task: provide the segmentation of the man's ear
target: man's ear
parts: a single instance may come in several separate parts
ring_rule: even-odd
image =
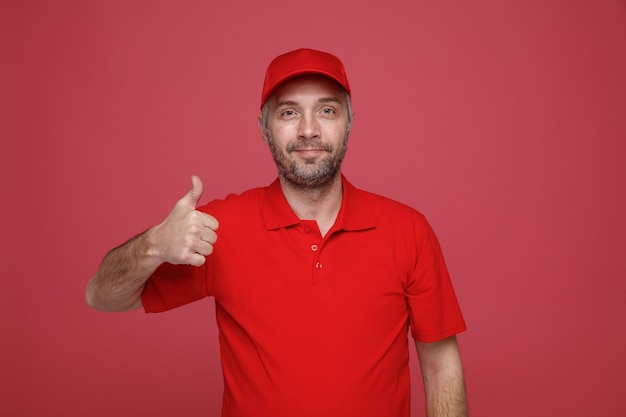
[[[262,138],[265,143],[269,143],[268,142],[267,131],[266,133],[265,128],[263,125],[263,119],[262,114],[259,114],[257,120],[258,124],[258,128]]]

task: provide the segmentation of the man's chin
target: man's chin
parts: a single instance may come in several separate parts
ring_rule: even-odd
[[[292,172],[286,176],[286,180],[295,186],[302,188],[309,188],[307,189],[325,187],[333,183],[334,179],[339,175],[339,169],[331,171],[319,172],[319,170],[302,170],[296,173]]]

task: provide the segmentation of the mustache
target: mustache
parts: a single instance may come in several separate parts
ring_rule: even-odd
[[[297,141],[299,142],[289,144],[286,149],[287,152],[291,152],[296,150],[307,149],[320,149],[328,152],[332,152],[333,148],[331,145],[322,143],[320,140],[314,139],[308,139],[310,140]]]

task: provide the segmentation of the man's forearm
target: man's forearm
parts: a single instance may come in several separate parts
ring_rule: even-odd
[[[435,374],[424,378],[424,382],[426,401],[426,409],[428,417],[465,417],[468,415],[466,394],[463,374],[460,369],[451,368],[441,370]]]
[[[150,254],[149,231],[134,238],[122,245],[110,251],[103,260],[95,276],[91,278],[87,286],[86,297],[87,304],[93,308],[104,311],[127,311],[141,307],[141,293],[146,281],[162,262]]]

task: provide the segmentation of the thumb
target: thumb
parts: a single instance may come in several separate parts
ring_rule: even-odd
[[[190,191],[183,198],[183,202],[194,210],[198,202],[202,196],[203,192],[203,184],[200,178],[195,175],[191,177],[192,187]]]

